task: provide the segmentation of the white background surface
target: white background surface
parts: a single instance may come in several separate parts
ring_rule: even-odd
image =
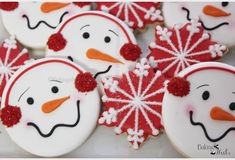
[[[135,150],[130,147],[125,135],[116,136],[112,128],[101,127],[97,127],[94,132],[88,140],[82,146],[78,148],[74,151],[64,156],[65,157],[90,157],[94,158],[109,157],[113,158],[124,157],[132,157],[145,158],[149,157],[153,158],[164,157],[170,158],[171,157],[176,157],[174,158],[182,157],[173,147],[169,141],[165,133],[163,133],[156,138],[151,137],[141,146],[139,150]],[[36,157],[28,153],[22,150],[22,149],[12,142],[0,123],[0,157],[17,157],[21,158],[28,157]],[[137,34],[138,41],[144,53],[148,53],[148,44],[154,40],[154,25],[149,27],[146,32],[141,32]],[[235,66],[235,53],[232,53],[234,49],[230,49],[230,53],[227,54],[221,61]],[[0,20],[0,39],[6,38],[8,36],[1,23],[1,18]],[[26,136],[21,138],[27,138]]]

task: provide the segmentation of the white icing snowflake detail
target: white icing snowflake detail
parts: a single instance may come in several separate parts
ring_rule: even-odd
[[[137,2],[116,2],[109,6],[107,6],[102,4],[101,6],[101,10],[109,13],[114,9],[116,8],[118,10],[115,12],[115,16],[121,19],[127,24],[131,27],[132,27],[135,25],[136,25],[140,28],[142,28],[143,27],[145,23],[144,20],[157,21],[162,21],[163,19],[162,15],[160,10],[153,6],[149,8],[145,8],[143,2],[142,4]],[[122,18],[120,18],[122,13],[125,16]],[[141,18],[140,14],[144,14],[143,18],[142,16]],[[154,2],[149,2],[152,3]],[[148,1],[147,3],[149,3]],[[135,24],[136,23],[138,24]]]
[[[159,80],[162,75],[160,71],[154,72],[150,67],[149,63],[144,57],[136,66],[135,70],[132,72],[125,73],[124,77],[124,81],[113,80],[112,78],[107,78],[103,80],[104,86],[106,94],[102,98],[103,102],[107,104],[106,109],[102,114],[99,120],[99,124],[103,124],[116,126],[114,130],[118,135],[124,132],[128,133],[128,141],[133,144],[133,148],[138,149],[139,145],[144,141],[149,134],[154,136],[158,135],[160,128],[156,128],[156,122],[160,125],[161,121],[161,113],[155,109],[161,107],[162,102],[154,99],[156,97],[162,97],[165,90],[164,82]],[[140,117],[143,117],[145,122],[146,126],[141,126]],[[139,84],[133,83],[133,77],[135,74],[138,79],[134,78]],[[154,120],[149,117],[149,113],[160,121]],[[133,127],[126,128],[127,123],[129,124],[133,124]],[[160,83],[160,87],[155,84]],[[150,133],[146,130],[151,130],[151,133]],[[131,117],[135,117],[132,120]],[[147,83],[142,81],[147,81]]]
[[[0,100],[1,102],[1,97],[4,89],[11,76],[13,75],[15,71],[19,69],[29,58],[27,49],[25,49],[21,50],[20,46],[16,40],[15,41],[15,36],[11,36],[10,38],[4,40],[0,48],[0,86],[1,84],[0,91]]]
[[[14,59],[9,59],[12,49],[16,49],[17,47],[17,43],[14,36],[9,37],[11,38],[5,40],[3,46],[3,47],[7,49],[7,50],[4,61],[1,58],[0,61],[0,85],[5,77],[6,81],[10,80],[9,79],[17,69],[19,69],[22,65],[17,66],[13,66],[14,63],[25,54],[29,52],[28,51],[27,49],[23,49]]]
[[[191,22],[182,27],[176,25],[171,31],[167,28],[163,28],[160,26],[156,26],[156,37],[157,37],[156,41],[150,44],[151,53],[149,57],[152,66],[159,67],[160,64],[160,69],[164,74],[167,73],[171,77],[176,75],[182,70],[193,64],[198,63],[202,61],[211,61],[219,58],[223,56],[223,55],[227,50],[226,46],[210,41],[210,36],[208,33],[204,33],[200,23],[196,20],[192,20]],[[171,69],[174,70],[173,73],[169,73]],[[162,67],[161,69],[161,64],[166,64]]]

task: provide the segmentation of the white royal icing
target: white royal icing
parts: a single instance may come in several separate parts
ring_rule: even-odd
[[[120,75],[126,71],[130,67],[134,67],[135,62],[125,60],[123,56],[120,54],[120,50],[123,45],[127,43],[131,43],[136,44],[136,40],[131,30],[127,26],[126,24],[121,21],[117,18],[109,14],[105,13],[101,11],[92,11],[88,12],[84,12],[75,16],[70,18],[58,27],[57,31],[62,29],[61,33],[66,40],[67,44],[63,50],[57,52],[48,49],[46,52],[46,56],[61,57],[65,57],[72,56],[73,60],[81,65],[89,71],[95,75],[100,72],[106,71],[110,65],[111,67],[109,71],[98,76],[98,80],[102,79],[102,77],[107,76]],[[123,63],[115,63],[103,60],[97,59],[90,59],[86,56],[89,49],[94,49],[106,55],[110,56]],[[89,33],[89,38],[86,39],[82,37],[84,33]],[[105,37],[108,37],[112,40],[108,43],[104,42]]]
[[[163,9],[162,7],[164,19],[167,26],[172,27],[176,24],[189,22],[188,21],[187,16],[188,15],[188,18],[192,19],[199,18],[202,22],[204,27],[208,32],[212,34],[212,40],[213,40],[226,45],[229,47],[231,47],[235,45],[235,37],[230,33],[235,33],[235,26],[234,28],[235,20],[235,3],[231,2],[226,5],[221,4],[225,2],[202,2],[198,3],[188,2],[168,2],[163,4]],[[209,14],[203,11],[208,6],[215,9],[209,9],[210,12],[219,12],[218,10],[225,12],[226,14],[222,16],[220,13],[216,14],[218,16],[213,16],[213,14]],[[181,8],[185,8],[187,10],[184,10]],[[189,13],[187,13],[187,11],[188,9]]]
[[[188,157],[209,157],[213,158],[220,157],[234,157],[235,153],[234,149],[235,143],[233,143],[235,131],[234,119],[230,121],[223,119],[213,118],[211,115],[214,108],[219,107],[222,111],[216,113],[221,116],[226,111],[231,117],[235,117],[234,108],[234,96],[235,67],[217,62],[205,62],[203,63],[196,64],[179,73],[178,77],[184,77],[190,84],[190,91],[188,95],[183,97],[177,97],[170,93],[166,90],[163,101],[163,107],[162,116],[165,130],[169,138],[176,148],[183,154]],[[202,96],[206,94],[206,97]],[[205,126],[204,130],[202,126]]]
[[[85,71],[80,67],[67,60],[51,58],[39,60],[31,62],[27,64],[16,72],[7,85],[3,93],[2,106],[3,109],[6,103],[11,106],[15,106],[20,107],[22,116],[19,123],[10,128],[5,128],[13,141],[25,150],[36,155],[48,157],[59,156],[70,152],[83,143],[89,137],[96,125],[98,119],[100,108],[100,100],[97,89],[86,93],[79,92],[75,87],[75,77],[82,72]],[[55,110],[47,113],[42,110],[46,103],[63,98],[67,97]],[[40,134],[38,130],[33,126],[28,123],[33,123],[38,126],[39,129],[44,136]],[[34,103],[30,105],[27,101],[31,97]],[[62,124],[73,126],[68,128],[64,126],[54,127]],[[58,88],[57,92],[52,91],[53,86]]]
[[[71,3],[71,4],[59,9],[46,13],[42,12],[41,7],[45,2],[19,2],[19,7],[12,11],[3,11],[2,9],[2,15],[3,23],[8,32],[12,35],[16,35],[17,40],[21,41],[20,42],[28,47],[38,49],[43,49],[46,47],[46,43],[48,38],[54,30],[54,28],[58,26],[61,21],[63,21],[69,17],[73,15],[82,11],[86,11],[90,9],[89,5],[83,7],[79,7]],[[31,30],[28,26],[29,24],[32,29]],[[48,26],[49,25],[53,27],[53,28],[48,27]],[[27,17],[29,22],[28,24],[27,19]]]

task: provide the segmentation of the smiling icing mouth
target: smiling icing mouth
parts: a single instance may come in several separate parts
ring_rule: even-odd
[[[229,23],[227,22],[223,22],[213,27],[207,27],[204,23],[204,22],[200,20],[200,22],[202,26],[205,30],[210,31],[217,29],[225,25],[229,25]],[[186,12],[187,14],[186,13],[186,18],[189,22],[190,20],[191,22],[190,13],[189,9],[188,9],[184,7],[182,7],[182,10]]]
[[[95,79],[100,75],[108,73],[111,69],[112,67],[112,65],[109,65],[107,69],[104,71],[97,72],[94,77]]]
[[[77,126],[80,120],[80,101],[77,101],[77,119],[75,123],[73,124],[58,124],[53,127],[49,133],[46,133],[48,134],[42,133],[42,132],[39,127],[39,126],[32,122],[28,122],[27,125],[27,126],[31,126],[33,127],[38,131],[39,135],[45,138],[48,138],[49,137],[54,133],[55,129],[62,127],[64,127],[73,128]]]
[[[36,29],[42,24],[43,24],[48,27],[52,29],[55,29],[63,20],[66,15],[70,13],[66,11],[67,12],[64,12],[61,16],[59,20],[59,23],[55,26],[53,26],[49,24],[45,21],[42,20],[38,22],[35,26],[31,26],[30,20],[28,16],[27,16],[25,13],[22,17],[26,19],[28,28],[32,30]]]
[[[235,131],[235,127],[232,127],[225,131],[222,135],[217,138],[212,138],[210,137],[204,124],[200,122],[195,122],[193,119],[193,111],[189,111],[190,117],[190,123],[194,126],[200,126],[202,129],[207,139],[212,142],[217,142],[223,139],[229,132],[234,131]]]

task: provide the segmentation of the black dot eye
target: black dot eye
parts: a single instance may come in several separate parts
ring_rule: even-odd
[[[111,38],[108,36],[107,35],[104,39],[105,43],[110,43],[111,42]]]
[[[32,97],[28,97],[30,98],[27,98],[27,102],[29,105],[33,105],[34,103],[34,99]]]
[[[72,57],[70,56],[66,57],[72,62],[74,61]]]
[[[223,2],[220,4],[224,7],[228,6],[229,2]]]
[[[234,111],[235,109],[235,102],[233,102],[229,105],[229,109],[232,111]]]
[[[58,93],[59,90],[58,87],[54,86],[51,88],[51,91],[54,93]]]
[[[202,95],[203,100],[208,100],[210,96],[210,95],[209,91],[204,91]]]
[[[84,39],[88,39],[90,36],[91,35],[87,32],[84,32],[86,33],[82,33],[84,34],[82,35]]]

